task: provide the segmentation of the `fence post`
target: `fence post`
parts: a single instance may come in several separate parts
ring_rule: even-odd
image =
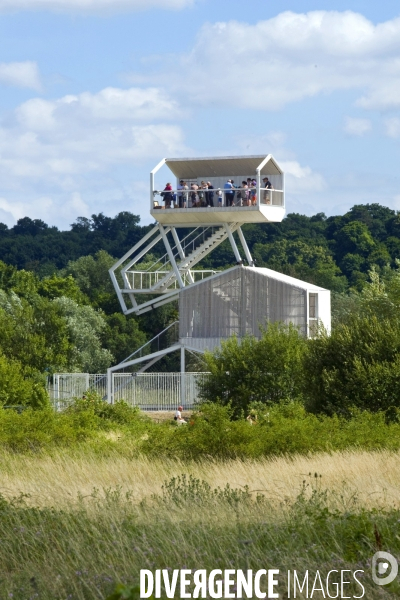
[[[108,403],[113,404],[112,389],[112,372],[110,368],[108,369],[107,370],[107,399]]]
[[[180,395],[181,405],[184,407],[186,399],[186,384],[185,363],[185,348],[182,344],[181,349],[181,364],[180,391]]]

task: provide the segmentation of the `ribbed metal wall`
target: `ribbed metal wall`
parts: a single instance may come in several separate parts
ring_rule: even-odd
[[[198,285],[186,288],[180,292],[180,339],[189,346],[200,349],[216,347],[221,339],[226,339],[235,334],[239,337],[248,334],[260,337],[260,327],[267,323],[279,321],[296,325],[305,333],[306,329],[306,309],[307,305],[306,290],[298,288],[283,281],[261,274],[255,270],[238,268],[209,279]]]

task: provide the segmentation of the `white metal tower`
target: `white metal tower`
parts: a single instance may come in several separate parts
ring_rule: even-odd
[[[255,266],[241,227],[245,223],[281,222],[285,213],[284,174],[272,155],[231,157],[162,159],[150,174],[150,212],[156,221],[153,228],[109,270],[122,310],[124,314],[140,314],[177,299],[181,291],[215,274],[215,271],[195,269],[196,265],[225,240],[229,240],[235,261],[239,266],[245,260],[250,268]],[[126,367],[145,363],[139,371],[144,371],[169,352],[181,350],[182,402],[184,398],[185,345],[178,342],[167,349],[141,356],[141,349],[122,363],[108,370],[108,399],[113,402],[112,373]],[[166,164],[175,183],[167,188],[166,182],[156,184],[156,174]],[[148,260],[152,250],[161,243],[166,250],[160,259]],[[234,238],[237,231],[243,256]]]

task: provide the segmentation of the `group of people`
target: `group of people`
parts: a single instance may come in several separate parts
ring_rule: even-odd
[[[180,180],[176,194],[173,190],[171,183],[167,183],[164,189],[161,193],[166,209],[171,207],[171,203],[177,203],[177,207],[181,208],[185,208],[189,207],[189,198],[191,203],[191,208],[208,207],[214,207],[214,195],[216,195],[217,204],[218,208],[223,206],[223,197],[225,196],[225,207],[238,206],[253,206],[257,204],[257,182],[254,178],[248,177],[247,180],[242,180],[241,187],[235,186],[233,179],[228,179],[224,185],[224,189],[219,188],[215,189],[211,182],[201,181],[200,185],[194,182],[189,185],[184,180]],[[268,178],[264,176],[263,183],[264,203],[270,204],[270,190],[274,189]]]

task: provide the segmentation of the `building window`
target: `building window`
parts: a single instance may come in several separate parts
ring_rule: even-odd
[[[309,337],[313,337],[317,334],[318,328],[318,294],[314,293],[310,293],[309,296]]]

